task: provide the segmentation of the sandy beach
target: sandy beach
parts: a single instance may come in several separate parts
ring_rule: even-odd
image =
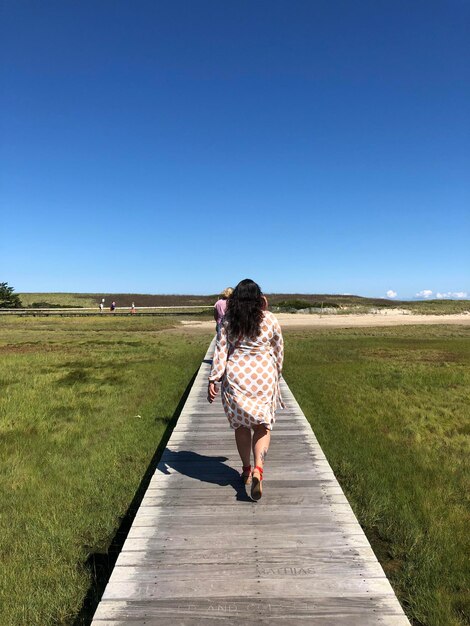
[[[415,315],[393,314],[384,315],[378,314],[323,315],[315,314],[303,314],[279,313],[275,315],[283,328],[305,328],[320,327],[339,328],[364,327],[375,327],[424,324],[441,324],[470,325],[470,314],[432,315]],[[182,320],[181,324],[188,328],[193,328],[203,330],[212,330],[214,326],[214,321],[194,321]]]

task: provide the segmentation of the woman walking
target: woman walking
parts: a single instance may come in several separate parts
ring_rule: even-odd
[[[262,494],[263,469],[270,442],[270,432],[275,421],[275,411],[278,406],[283,407],[279,386],[283,360],[283,340],[280,326],[274,315],[266,310],[266,300],[257,284],[248,278],[239,283],[227,301],[227,310],[218,335],[208,387],[208,401],[213,402],[217,393],[216,383],[221,383],[222,403],[231,428],[235,430],[236,445],[242,461],[242,477],[246,485],[251,483],[251,498],[259,500]],[[251,468],[251,448],[254,456],[254,469]]]
[[[220,297],[217,301],[214,306],[214,319],[216,323],[216,331],[218,335],[221,325],[221,323],[226,311],[228,299],[233,292],[233,290],[231,287],[227,287],[222,293]]]

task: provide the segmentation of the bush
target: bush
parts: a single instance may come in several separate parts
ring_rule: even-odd
[[[71,305],[57,304],[56,302],[55,304],[46,302],[34,302],[29,305],[29,308],[82,308],[82,307]]]
[[[21,308],[22,304],[19,296],[14,293],[14,288],[9,286],[7,282],[2,282],[4,283],[0,283],[0,308]]]
[[[275,306],[281,309],[295,309],[297,310],[311,308],[322,308],[322,304],[324,308],[339,308],[339,304],[332,302],[326,302],[318,301],[310,302],[302,300],[294,299],[296,300],[287,300],[279,302]]]

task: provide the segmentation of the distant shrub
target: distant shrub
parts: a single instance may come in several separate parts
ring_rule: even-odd
[[[339,308],[339,304],[331,302],[324,302],[318,301],[312,302],[296,299],[292,300],[287,300],[276,303],[274,306],[278,308],[285,309],[295,309],[297,310],[311,308],[322,308],[322,303],[324,308]]]
[[[83,307],[72,305],[67,305],[54,303],[42,302],[34,302],[28,306],[30,307],[28,308],[81,308]]]
[[[313,308],[321,308],[323,303],[323,308],[340,308],[340,304],[333,302],[327,301],[325,302],[318,302],[310,303],[309,306]]]
[[[298,309],[296,310],[307,308],[311,306],[310,302],[299,300],[286,300],[284,301],[278,302],[275,306],[279,308],[281,308]]]

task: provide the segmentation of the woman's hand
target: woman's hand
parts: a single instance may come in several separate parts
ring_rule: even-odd
[[[207,398],[210,404],[213,402],[216,396],[218,391],[215,383],[213,382],[209,382],[208,387],[208,394]]]

